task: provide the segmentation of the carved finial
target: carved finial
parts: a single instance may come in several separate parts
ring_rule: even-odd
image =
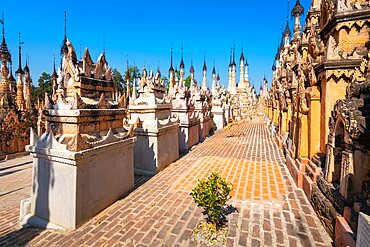
[[[61,57],[62,57],[60,62],[61,64],[61,68],[62,66],[63,60],[63,56],[68,53],[67,40],[67,13],[68,12],[64,11],[64,37],[61,45],[60,52]]]
[[[0,22],[2,25],[2,36],[4,40],[5,38],[5,23],[4,14],[2,11],[2,20],[1,18]]]
[[[215,59],[213,59],[213,66],[212,75],[216,76],[214,75],[216,75],[215,63]]]
[[[206,64],[206,60],[205,51],[204,53],[204,60],[203,71],[206,72],[207,70]]]
[[[57,78],[58,76],[56,71],[55,60],[55,53],[53,56],[53,72],[52,76],[53,78]]]
[[[180,69],[184,69],[185,67],[183,57],[183,42],[181,45],[181,56]]]
[[[231,64],[236,65],[235,60],[235,39],[233,42],[233,63]]]
[[[1,18],[0,22],[2,25],[2,40],[0,48],[0,56],[4,59],[3,63],[6,63],[6,61],[10,62],[11,60],[11,55],[8,49],[5,39],[5,22],[4,15],[2,12],[2,20]]]
[[[290,0],[287,0],[287,18],[286,18],[288,22],[289,14],[289,8]]]
[[[105,35],[103,35],[103,52],[105,55],[105,44],[106,46],[105,39]]]
[[[25,43],[21,41],[21,34],[19,31],[19,66],[16,72],[18,74],[24,74],[23,69],[22,71],[21,58],[21,45]]]
[[[64,33],[65,39],[67,36],[67,13],[68,12],[64,11]]]
[[[190,73],[194,74],[195,70],[194,71],[193,60],[192,58],[191,61]]]
[[[170,71],[174,71],[173,66],[173,46],[171,42],[171,52],[170,63],[170,67],[169,71],[172,72]]]

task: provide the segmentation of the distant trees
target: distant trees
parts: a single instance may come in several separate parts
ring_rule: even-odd
[[[185,80],[185,86],[188,88],[190,88],[191,80],[191,76],[189,75]],[[197,81],[198,80],[194,79],[194,84],[197,85]]]
[[[44,98],[45,93],[51,94],[52,90],[52,76],[49,74],[45,72],[43,72],[39,78],[38,81],[38,87],[32,87],[32,94],[35,99],[38,99],[43,100]]]
[[[123,76],[122,75],[117,69],[113,69],[112,74],[112,78],[114,85],[114,86],[118,85],[120,90],[121,90],[125,87],[125,83],[126,83]]]
[[[161,81],[162,80],[165,87],[166,94],[168,92],[169,88],[169,79],[166,77],[161,77]]]

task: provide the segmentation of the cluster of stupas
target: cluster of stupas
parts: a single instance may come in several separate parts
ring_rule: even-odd
[[[244,77],[244,56],[241,57],[241,80],[237,88],[235,84],[235,62],[230,65],[233,80],[229,82],[229,90],[221,86],[220,77],[213,66],[211,91],[207,86],[207,67],[205,58],[202,73],[202,83],[198,86],[194,78],[195,69],[192,62],[190,68],[190,85],[185,85],[185,65],[182,53],[179,71],[173,69],[171,49],[171,65],[169,71],[169,84],[167,89],[159,69],[155,73],[143,67],[140,74],[126,72],[126,87],[122,90],[113,82],[112,71],[107,62],[105,52],[100,53],[95,64],[87,47],[81,59],[79,59],[72,44],[67,37],[66,28],[61,48],[61,67],[56,68],[55,60],[51,78],[52,88],[41,100],[32,98],[32,83],[28,61],[22,69],[21,39],[19,42],[19,67],[16,73],[18,77],[17,82],[12,75],[12,59],[5,40],[4,24],[0,53],[1,64],[0,99],[0,151],[7,153],[21,152],[25,150],[33,156],[33,176],[31,197],[21,201],[20,222],[41,227],[75,229],[119,198],[133,189],[134,183],[134,174],[156,174],[178,159],[181,153],[186,153],[195,145],[202,142],[214,132],[223,128],[230,122],[250,115],[257,102],[253,87],[249,83],[247,65]]]
[[[23,70],[21,60],[22,56],[21,51],[21,46],[22,42],[19,42],[19,66],[16,72],[17,76],[17,80],[14,78],[12,70],[12,57],[5,39],[5,28],[4,17],[1,23],[2,23],[2,40],[0,48],[1,73],[0,78],[0,157],[1,157],[8,153],[23,152],[25,147],[29,142],[29,129],[36,126],[37,112],[34,108],[32,99],[31,98],[31,88],[32,82],[30,74],[30,70],[27,61]]]

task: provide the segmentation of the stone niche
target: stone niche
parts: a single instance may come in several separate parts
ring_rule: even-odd
[[[180,152],[184,153],[188,151],[191,147],[199,143],[199,119],[195,115],[194,109],[195,109],[193,96],[191,98],[191,90],[186,88],[185,86],[175,85],[171,93],[172,101],[172,116],[179,119],[179,146]]]
[[[135,124],[134,132],[137,139],[134,149],[135,172],[139,174],[155,174],[166,168],[170,164],[179,158],[179,127],[178,120],[171,117],[171,111],[172,107],[171,100],[165,97],[165,88],[160,78],[160,72],[154,77],[151,72],[148,79],[147,75],[145,68],[139,81],[139,96],[137,99],[134,91],[129,105],[130,123]]]
[[[87,49],[82,62],[75,61],[76,55],[71,44],[67,40],[68,52],[64,54],[63,63],[63,68],[58,75],[54,72],[52,100],[46,94],[44,108],[42,112],[46,131],[40,137],[32,129],[30,144],[27,149],[33,157],[33,169],[31,198],[21,201],[20,223],[49,228],[75,229],[126,194],[134,187],[134,180],[133,147],[135,142],[132,127],[127,131],[124,125],[126,110],[111,99],[113,90],[110,72],[103,53],[99,58],[97,64],[93,64]],[[85,66],[88,60],[89,68]]]

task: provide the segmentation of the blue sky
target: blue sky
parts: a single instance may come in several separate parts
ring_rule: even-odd
[[[265,72],[268,80],[271,81],[271,67],[281,33],[282,26],[286,24],[287,6],[287,0],[238,1],[202,0],[173,1],[163,0],[151,1],[147,0],[135,1],[118,0],[114,1],[74,0],[4,1],[0,8],[5,14],[6,39],[13,56],[13,67],[15,72],[18,65],[18,32],[21,32],[23,44],[23,67],[26,54],[30,57],[30,66],[33,83],[37,86],[37,80],[42,72],[52,73],[54,53],[58,62],[60,58],[59,52],[64,33],[64,10],[67,10],[67,35],[74,46],[78,56],[88,47],[94,62],[105,46],[107,60],[110,66],[122,72],[125,70],[127,57],[130,64],[136,63],[140,69],[144,64],[148,68],[155,69],[159,65],[163,75],[167,75],[170,62],[170,48],[172,43],[174,50],[174,66],[179,66],[181,55],[181,46],[183,42],[186,74],[188,74],[191,59],[193,59],[196,80],[201,83],[201,72],[203,64],[203,57],[205,52],[208,69],[208,85],[211,86],[211,72],[214,60],[216,65],[216,69],[220,74],[222,84],[227,85],[227,78],[230,49],[235,39],[237,65],[243,41],[244,51],[250,65],[250,80],[258,89]],[[311,0],[300,0],[307,13]],[[290,0],[290,10],[294,5],[297,0]],[[291,25],[294,21],[289,17]]]

